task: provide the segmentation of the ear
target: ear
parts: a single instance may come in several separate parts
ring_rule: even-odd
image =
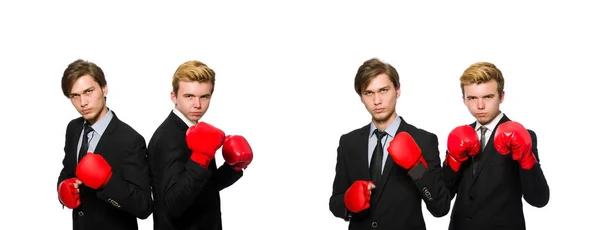
[[[401,91],[399,86],[397,89],[396,87],[396,99],[398,99],[400,97]]]
[[[175,93],[173,92],[170,93],[170,94],[172,102],[176,105],[177,105],[177,100],[176,102],[177,97]]]
[[[500,103],[502,103],[504,99],[505,93],[503,90],[502,93],[500,95]]]
[[[464,94],[462,96],[462,101],[465,106],[467,105]]]
[[[108,88],[106,83],[102,88],[104,98],[105,97],[106,97],[108,92]]]

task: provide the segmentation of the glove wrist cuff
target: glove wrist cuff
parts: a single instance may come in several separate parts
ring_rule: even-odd
[[[427,166],[422,162],[424,161],[421,157],[422,161],[419,161],[416,166],[411,169],[408,173],[408,174],[412,179],[414,181],[420,179],[427,170]]]
[[[520,165],[523,169],[528,170],[529,170],[537,163],[537,159],[536,159],[534,154],[532,153],[531,152],[528,156],[520,161]]]
[[[208,168],[208,165],[209,163],[212,159],[205,155],[200,153],[195,152],[191,155],[190,159],[195,162],[199,164],[205,168]]]

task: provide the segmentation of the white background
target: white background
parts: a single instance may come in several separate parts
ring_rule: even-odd
[[[208,113],[202,119],[232,134],[242,134],[250,141],[255,153],[254,160],[241,180],[221,193],[224,229],[347,229],[347,223],[331,214],[328,207],[334,174],[336,150],[340,135],[367,124],[371,118],[353,90],[354,75],[362,62],[372,57],[378,57],[394,65],[400,73],[402,93],[396,108],[405,121],[438,134],[441,154],[445,151],[447,134],[456,126],[474,121],[462,103],[458,79],[464,69],[474,62],[491,61],[502,70],[506,79],[506,97],[501,109],[512,119],[537,132],[540,160],[551,189],[550,203],[540,210],[523,203],[528,229],[571,228],[596,226],[597,210],[597,147],[597,84],[590,82],[598,79],[599,44],[597,7],[578,1],[549,2],[493,1],[396,3],[376,1],[352,2],[299,1],[295,3],[279,1],[224,1],[220,3],[176,2],[161,4],[146,2],[116,3],[73,1],[5,1],[0,4],[1,148],[2,211],[0,229],[71,228],[70,211],[61,207],[56,198],[56,180],[62,165],[64,138],[67,123],[79,115],[60,90],[60,79],[66,66],[77,58],[93,61],[104,69],[108,82],[108,105],[124,121],[136,129],[148,140],[173,107],[169,97],[171,76],[179,64],[195,58],[206,63],[217,72],[216,90]],[[450,217],[434,218],[423,208],[427,229],[447,229]],[[139,221],[141,229],[152,229],[151,218]]]

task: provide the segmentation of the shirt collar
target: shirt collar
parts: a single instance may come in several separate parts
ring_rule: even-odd
[[[400,117],[398,116],[396,116],[396,117],[392,123],[387,127],[383,130],[388,134],[386,135],[390,135],[392,138],[396,136],[395,135],[400,125],[401,121]],[[371,121],[370,128],[370,137],[373,135],[376,128],[375,124],[372,122]]]
[[[189,127],[194,125],[194,122],[191,121],[184,116],[183,113],[181,113],[178,109],[174,108],[173,111],[173,113],[179,117],[182,121],[184,121],[185,124]]]
[[[482,126],[484,126],[490,131],[494,130],[494,129],[497,125],[503,116],[503,114],[501,111],[494,119],[487,124],[485,125]],[[476,123],[475,130],[478,131],[479,131],[479,129],[482,125],[481,125],[478,120]]]
[[[101,136],[108,126],[113,117],[113,113],[109,108],[108,111],[101,119],[94,123],[91,127],[96,133]],[[86,120],[85,123],[88,123]]]

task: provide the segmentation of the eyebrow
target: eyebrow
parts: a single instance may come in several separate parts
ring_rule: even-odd
[[[85,92],[89,90],[93,90],[94,88],[94,86],[92,86],[88,88],[83,90],[82,92]],[[79,95],[82,93],[71,93],[68,95],[74,96]]]
[[[387,85],[389,86],[385,86],[375,90],[376,91],[378,91],[391,88],[391,86]],[[374,92],[371,90],[366,90],[363,92]]]
[[[495,94],[492,93],[492,94],[483,95],[482,97],[495,97]],[[477,98],[477,96],[467,96],[467,98]]]

